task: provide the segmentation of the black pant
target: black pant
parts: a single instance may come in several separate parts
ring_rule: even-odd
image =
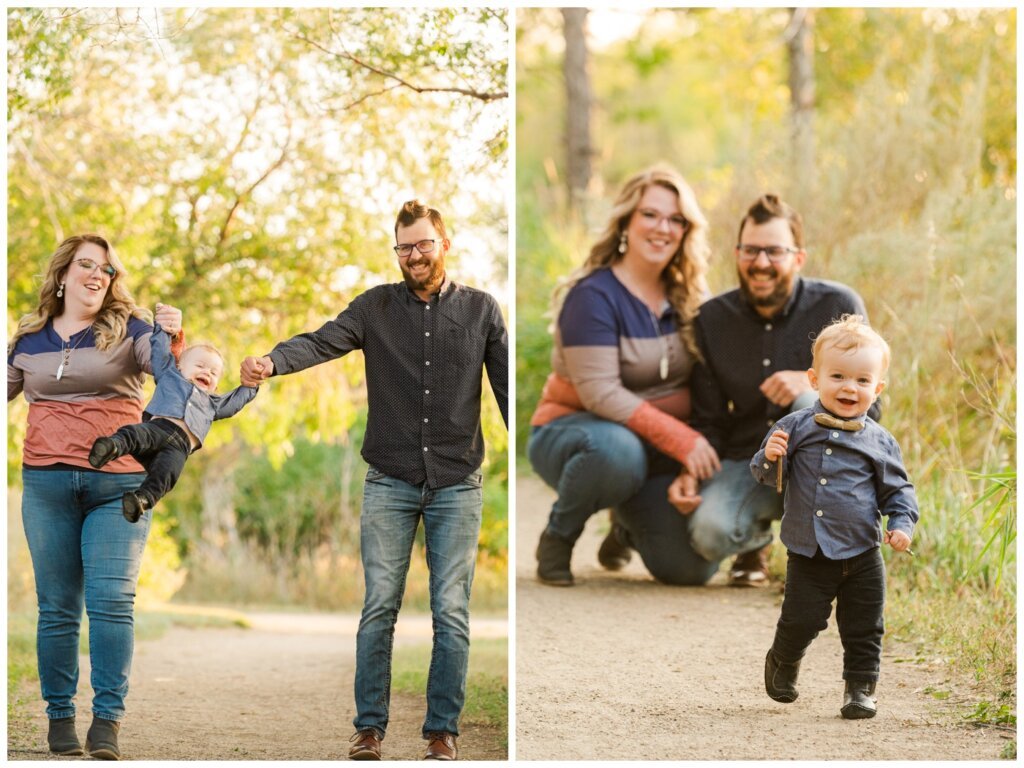
[[[151,507],[172,489],[179,478],[191,450],[190,440],[186,432],[177,425],[164,419],[154,419],[147,422],[123,426],[115,432],[114,439],[122,442],[123,452],[132,455],[147,470],[147,478],[136,492],[148,498]]]
[[[792,663],[800,660],[818,633],[826,628],[832,601],[836,600],[836,617],[844,652],[843,680],[878,681],[882,638],[884,633],[885,569],[880,549],[873,549],[846,560],[830,560],[818,550],[812,559],[789,551],[784,601],[772,648],[781,661]]]

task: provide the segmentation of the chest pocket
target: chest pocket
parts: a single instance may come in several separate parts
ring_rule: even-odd
[[[444,336],[447,361],[454,367],[462,369],[482,366],[485,339],[474,330],[460,326],[454,325],[445,329]]]

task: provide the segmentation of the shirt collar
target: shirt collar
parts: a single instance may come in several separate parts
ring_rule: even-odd
[[[454,288],[456,284],[449,277],[446,270],[444,280],[436,293],[431,294],[431,298],[435,297],[442,298],[449,290]],[[401,284],[405,290],[405,295],[407,299],[425,303],[407,284],[403,279]]]

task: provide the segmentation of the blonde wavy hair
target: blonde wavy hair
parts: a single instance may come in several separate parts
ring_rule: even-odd
[[[707,274],[710,249],[708,242],[708,222],[699,207],[693,190],[677,170],[665,164],[657,164],[635,175],[625,182],[614,203],[609,220],[582,266],[558,284],[552,302],[552,316],[556,322],[568,291],[583,278],[600,268],[613,265],[624,256],[618,252],[620,240],[646,189],[655,184],[676,193],[679,203],[679,210],[687,222],[680,247],[661,273],[668,300],[675,312],[680,336],[689,352],[699,358],[693,323],[700,305],[708,294]]]
[[[97,234],[83,234],[69,237],[60,244],[50,259],[39,296],[39,304],[33,312],[21,318],[16,330],[9,340],[8,355],[12,351],[19,337],[41,330],[50,319],[62,315],[64,311],[64,298],[57,296],[57,290],[62,283],[79,248],[86,243],[92,243],[104,249],[109,262],[116,272],[109,285],[106,295],[93,323],[93,328],[97,349],[105,351],[125,338],[129,318],[134,316],[152,324],[152,313],[137,305],[124,283],[127,272],[107,240]]]

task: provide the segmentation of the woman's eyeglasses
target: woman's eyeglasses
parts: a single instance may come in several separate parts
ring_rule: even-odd
[[[89,259],[83,259],[76,259],[74,263],[75,263],[88,272],[92,272],[99,266],[100,271],[111,279],[115,277],[117,273],[116,269],[110,264],[101,265]]]

